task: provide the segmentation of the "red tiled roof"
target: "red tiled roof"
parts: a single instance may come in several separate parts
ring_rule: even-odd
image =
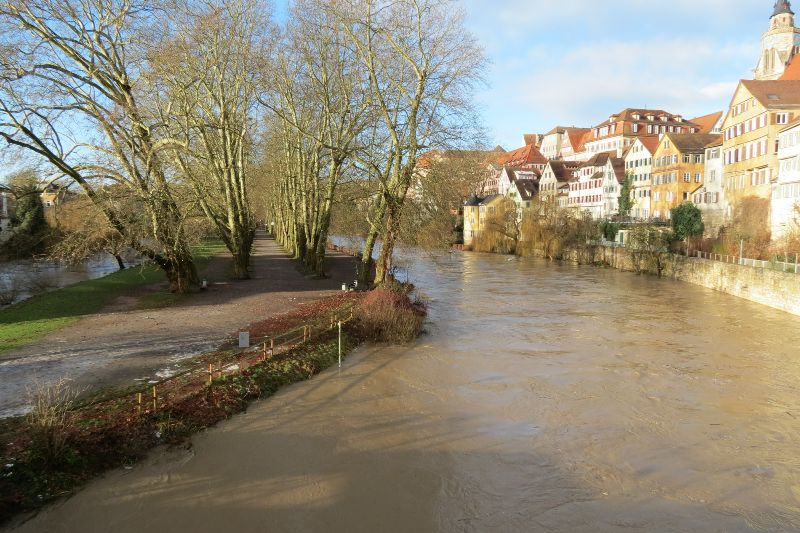
[[[714,127],[722,116],[724,112],[720,111],[692,119],[689,121],[700,127],[698,133],[704,134],[711,133]]]
[[[800,106],[800,80],[742,80],[740,83],[765,107],[769,109]]]
[[[786,68],[784,72],[778,80],[785,81],[795,81],[800,80],[800,60],[798,60],[798,55],[795,55],[790,61]]]
[[[568,128],[566,132],[573,150],[577,152],[577,147],[581,147],[586,143],[581,140],[591,133],[591,129],[587,128]]]
[[[658,136],[642,136],[644,137],[639,137],[639,141],[644,145],[651,155],[654,154],[658,146],[660,140]]]
[[[497,162],[502,165],[519,166],[527,164],[546,164],[548,161],[535,146],[531,144],[503,154],[498,157]]]

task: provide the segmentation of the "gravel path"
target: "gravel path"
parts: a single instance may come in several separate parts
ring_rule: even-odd
[[[328,260],[328,279],[312,279],[301,274],[296,265],[272,239],[260,234],[255,241],[252,263],[253,280],[231,281],[228,274],[230,263],[227,253],[213,258],[206,273],[210,286],[209,291],[193,295],[179,304],[156,310],[137,310],[138,297],[134,295],[119,297],[105,313],[86,317],[73,325],[50,335],[35,344],[4,354],[0,360],[0,418],[25,412],[26,389],[33,383],[55,381],[62,377],[70,378],[80,390],[93,391],[108,387],[132,385],[140,381],[166,377],[179,369],[182,361],[195,355],[216,349],[240,329],[257,320],[292,310],[300,305],[332,294],[341,288],[342,280],[353,280],[355,271],[354,259],[333,253]]]

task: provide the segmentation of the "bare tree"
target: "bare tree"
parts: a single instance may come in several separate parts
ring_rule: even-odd
[[[449,248],[460,236],[456,234],[460,223],[460,212],[465,200],[471,197],[480,187],[485,178],[485,169],[488,165],[491,155],[483,151],[454,150],[442,153],[438,152],[431,152],[420,157],[408,200],[404,208],[404,214],[401,233],[403,242],[426,248]]]
[[[515,202],[509,198],[504,197],[488,206],[481,230],[475,240],[474,247],[475,251],[505,254],[515,253],[521,234],[521,222]]]
[[[376,283],[383,283],[391,271],[394,248],[398,237],[403,206],[413,179],[418,157],[430,145],[447,146],[462,139],[465,132],[474,130],[471,91],[480,78],[484,60],[482,52],[463,24],[463,14],[455,2],[431,0],[351,0],[332,5],[349,37],[350,45],[357,53],[368,76],[370,97],[381,120],[376,126],[389,139],[385,149],[386,158],[377,160],[374,176],[380,180],[382,190],[373,210],[373,228],[370,237],[380,231],[382,246],[377,265]],[[366,262],[372,250],[367,246],[364,253]]]
[[[262,101],[279,119],[279,130],[283,145],[284,171],[278,191],[282,198],[273,209],[285,245],[303,260],[308,269],[319,274],[324,274],[324,259],[336,189],[348,171],[352,171],[354,155],[359,148],[364,132],[374,121],[371,102],[367,91],[368,81],[358,57],[348,45],[346,30],[332,14],[329,2],[322,0],[300,0],[294,4],[282,41],[282,53],[277,54],[270,73],[274,74],[274,84]]]
[[[164,138],[172,139],[171,152],[178,174],[195,193],[196,202],[214,226],[234,258],[234,274],[239,279],[249,278],[249,264],[256,224],[248,198],[254,139],[257,133],[257,98],[260,76],[257,66],[269,49],[270,36],[269,11],[259,0],[202,0],[197,2],[178,2],[168,14],[174,35],[153,54],[153,82],[161,87],[159,105]]]
[[[186,219],[174,196],[167,167],[164,163],[164,140],[158,138],[155,131],[158,121],[146,104],[150,89],[142,75],[149,70],[147,50],[158,39],[153,27],[158,17],[152,2],[145,0],[2,0],[0,8],[0,137],[29,155],[52,164],[54,180],[63,177],[74,181],[101,210],[111,226],[128,240],[131,246],[165,270],[173,291],[186,293],[198,277],[185,236]],[[148,226],[147,240],[140,240],[111,204],[105,203],[98,190],[111,183],[125,187],[142,206]]]
[[[59,237],[49,251],[49,257],[68,263],[80,263],[99,253],[107,253],[115,258],[121,271],[126,268],[122,255],[128,250],[128,240],[109,224],[102,211],[86,195],[80,195],[65,202],[59,209],[56,220]],[[141,218],[141,210],[138,204],[130,202],[125,191],[118,188],[109,188],[97,192],[103,197],[103,204],[113,204],[114,211],[122,218],[126,219],[126,228],[144,227],[143,220],[136,221],[132,219]]]

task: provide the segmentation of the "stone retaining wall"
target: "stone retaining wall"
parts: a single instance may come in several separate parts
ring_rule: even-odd
[[[702,286],[800,316],[800,274],[788,273],[767,269],[720,262],[693,257],[671,256],[664,276]],[[591,262],[605,264],[622,271],[635,271],[634,265],[629,252],[626,248],[599,246],[590,254],[594,261],[579,260],[576,250],[565,255],[572,261],[584,263]]]

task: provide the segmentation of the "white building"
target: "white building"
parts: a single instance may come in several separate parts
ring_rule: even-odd
[[[582,147],[582,139],[591,130],[587,128],[563,127],[557,127],[544,135],[540,150],[541,154],[549,160],[569,160],[575,158],[576,150],[580,151]]]
[[[779,133],[778,148],[779,167],[777,180],[773,184],[771,206],[771,227],[773,239],[779,239],[790,232],[800,230],[800,167],[800,118],[791,123]]]
[[[652,190],[652,172],[653,156],[660,140],[657,136],[639,137],[625,154],[625,172],[632,177],[633,185],[632,195],[634,201],[630,216],[635,219],[647,220],[651,218],[651,209],[650,202]]]
[[[783,75],[787,65],[797,53],[797,48],[800,44],[800,31],[795,27],[794,14],[788,0],[777,0],[771,17],[769,30],[762,37],[761,53],[758,64],[754,71],[755,80],[777,80]]]
[[[521,180],[534,181],[538,183],[541,175],[536,169],[528,169],[514,168],[506,166],[500,172],[498,178],[497,194],[504,196],[508,196],[514,189],[514,181]]]
[[[596,219],[606,219],[619,213],[619,197],[625,178],[624,159],[614,157],[609,153],[601,153],[593,157],[573,172],[574,179],[569,185],[568,207],[579,213],[587,213]]]
[[[715,237],[719,235],[719,231],[726,223],[730,219],[731,211],[725,200],[725,192],[723,175],[724,167],[722,154],[723,148],[723,139],[721,135],[718,139],[713,141],[706,146],[705,151],[704,174],[704,184],[692,193],[691,200],[702,212],[705,225],[705,232],[708,237]]]
[[[666,133],[696,133],[700,131],[700,126],[684,120],[682,116],[659,110],[637,109],[629,108],[610,116],[608,120],[594,127],[585,140],[585,151],[591,156],[601,153],[615,151],[618,157],[633,144],[638,137],[649,136],[656,136]]]

